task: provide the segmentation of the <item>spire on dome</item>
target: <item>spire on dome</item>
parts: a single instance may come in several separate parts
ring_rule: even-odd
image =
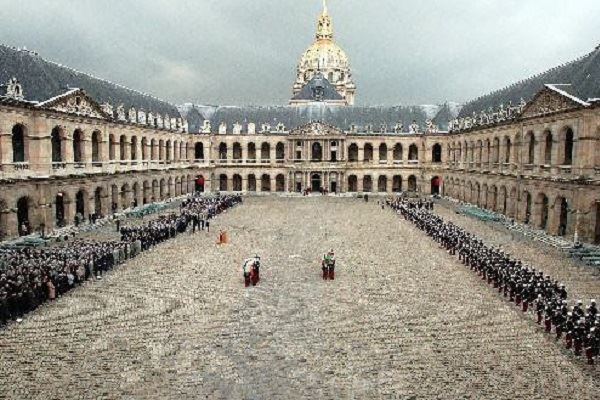
[[[327,0],[323,0],[323,11],[318,19],[317,32],[316,36],[317,40],[329,39],[329,40],[333,39],[333,31],[332,22],[328,12],[327,4]]]

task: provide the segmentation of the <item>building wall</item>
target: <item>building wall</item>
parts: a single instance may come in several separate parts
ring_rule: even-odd
[[[316,177],[320,186],[340,193],[365,192],[390,194],[402,190],[431,194],[437,187],[440,193],[496,211],[556,234],[572,237],[577,233],[581,239],[589,242],[600,241],[599,205],[600,195],[600,109],[589,108],[474,130],[449,134],[361,134],[340,131],[334,128],[319,132],[303,130],[262,134],[188,134],[125,123],[119,123],[26,108],[0,106],[0,170],[2,211],[0,215],[0,227],[9,238],[18,234],[17,207],[18,199],[26,199],[29,206],[29,221],[34,229],[43,223],[47,229],[55,225],[57,195],[64,195],[66,223],[73,223],[77,193],[81,191],[86,214],[99,209],[104,216],[112,211],[113,202],[119,210],[135,202],[141,204],[193,191],[196,178],[203,176],[205,191],[238,191],[248,193],[293,192],[311,187]],[[13,151],[14,126],[22,127],[24,139],[24,161],[15,161]],[[52,131],[56,128],[61,139],[60,161],[52,160]],[[573,150],[570,164],[565,158],[569,132],[573,133]],[[321,146],[322,158],[313,158],[313,145]]]

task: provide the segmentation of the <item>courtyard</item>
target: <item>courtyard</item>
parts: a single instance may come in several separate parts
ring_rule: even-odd
[[[524,315],[413,226],[372,202],[336,197],[285,198],[245,198],[244,204],[216,218],[209,233],[183,234],[117,268],[101,281],[90,282],[27,316],[21,324],[12,324],[0,333],[0,398],[13,399],[127,398],[196,399],[357,399],[380,398],[417,399],[591,399],[600,397],[599,370],[574,357],[535,324],[531,315]],[[498,235],[490,227],[453,215],[450,209],[440,209],[440,213],[491,241],[497,236],[498,243],[565,282],[572,292],[571,298],[600,296],[600,280],[590,270],[564,262],[552,253],[512,239]],[[257,252],[262,257],[261,282],[256,288],[244,289],[240,269],[243,259]],[[336,250],[338,267],[335,282],[320,280],[319,258],[329,247]],[[224,246],[215,245],[216,233],[221,227],[229,231],[230,243]]]

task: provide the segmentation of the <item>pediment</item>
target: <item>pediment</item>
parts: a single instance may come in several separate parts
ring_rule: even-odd
[[[521,114],[520,118],[529,118],[542,116],[575,109],[588,105],[587,103],[570,94],[565,90],[561,90],[559,85],[546,85],[546,87],[536,94],[532,100],[526,105]]]
[[[111,115],[107,114],[97,102],[89,96],[81,89],[73,89],[63,94],[38,104],[37,107],[49,109],[60,112],[101,119],[112,119]]]
[[[301,126],[291,131],[289,135],[315,136],[323,136],[342,135],[345,133],[343,131],[331,125],[319,122],[312,122]]]

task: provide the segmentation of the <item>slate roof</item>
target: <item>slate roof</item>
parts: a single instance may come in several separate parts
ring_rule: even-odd
[[[479,113],[492,107],[496,109],[502,104],[507,105],[510,101],[515,106],[522,99],[529,101],[534,97],[536,93],[543,89],[545,84],[570,84],[569,93],[585,101],[591,98],[600,98],[600,45],[594,51],[578,59],[568,63],[551,69],[545,72],[474,100],[464,105],[458,117],[472,116],[473,112]]]
[[[421,127],[425,126],[427,116],[423,109],[418,106],[411,107],[403,106],[381,107],[343,106],[329,105],[322,103],[314,103],[309,105],[297,106],[257,106],[237,107],[225,106],[213,108],[209,111],[205,109],[203,113],[211,122],[212,130],[216,131],[221,123],[226,123],[228,132],[232,132],[233,124],[238,123],[242,124],[242,132],[247,132],[247,123],[254,123],[258,132],[263,124],[269,124],[274,129],[277,124],[283,123],[288,131],[313,121],[320,121],[337,127],[343,130],[349,130],[351,125],[355,125],[358,131],[364,131],[367,125],[371,125],[374,132],[379,132],[382,124],[387,124],[388,132],[392,132],[397,123],[402,122],[406,131],[414,119]],[[193,125],[187,116],[190,132],[198,132],[202,122],[200,121]]]
[[[122,103],[126,111],[132,106],[138,110],[142,108],[147,112],[159,113],[163,115],[167,114],[171,117],[179,117],[180,115],[176,107],[169,103],[154,97],[92,76],[44,59],[35,53],[27,50],[20,50],[2,45],[0,45],[0,84],[4,84],[13,77],[17,78],[23,88],[25,100],[41,102],[60,95],[73,88],[83,89],[88,95],[99,103],[109,102],[115,108]]]
[[[334,101],[344,100],[344,98],[340,95],[332,84],[320,73],[318,73],[305,84],[300,92],[295,95],[291,100],[323,101],[333,100]],[[315,97],[316,90],[320,87],[322,90],[322,96],[319,98]]]

